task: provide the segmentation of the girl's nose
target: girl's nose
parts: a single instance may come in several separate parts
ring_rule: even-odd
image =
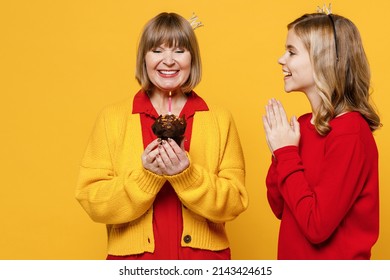
[[[278,60],[278,64],[283,65],[285,64],[285,58],[286,54],[283,54]]]

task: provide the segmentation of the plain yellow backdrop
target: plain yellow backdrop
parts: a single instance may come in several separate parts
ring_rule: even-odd
[[[287,23],[307,12],[314,12],[321,1],[203,0],[194,1],[172,0],[114,0],[55,1],[49,0],[22,1],[2,1],[0,12],[0,119],[1,123],[0,152],[1,187],[0,192],[0,259],[104,259],[106,243],[105,225],[93,223],[74,198],[74,191],[78,173],[78,167],[98,112],[105,106],[135,94],[139,87],[134,78],[136,48],[142,27],[150,18],[163,11],[172,11],[189,18],[195,12],[205,26],[196,30],[201,50],[204,70],[203,80],[196,90],[207,102],[222,104],[233,113],[240,133],[247,166],[247,187],[250,197],[250,205],[247,211],[227,225],[233,259],[275,259],[279,221],[272,214],[266,199],[265,176],[271,158],[265,140],[261,120],[267,100],[273,96],[283,101],[289,115],[299,115],[311,110],[307,101],[302,93],[286,94],[283,90],[283,76],[277,60],[284,51]],[[390,2],[386,0],[370,2],[333,0],[333,12],[349,17],[360,29],[372,71],[373,97],[385,126],[374,134],[380,154],[381,227],[379,239],[373,250],[373,259],[390,259],[390,189],[389,164],[390,137],[389,126],[390,90],[388,76],[390,39],[388,35]]]

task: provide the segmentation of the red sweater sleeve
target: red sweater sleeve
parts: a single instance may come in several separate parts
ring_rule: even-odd
[[[267,193],[267,198],[270,206],[275,216],[279,219],[283,218],[282,217],[284,205],[284,200],[278,188],[278,177],[276,159],[272,156],[272,161],[268,171],[266,179]]]
[[[285,207],[289,207],[302,232],[311,243],[320,243],[328,239],[339,225],[357,198],[364,185],[364,181],[367,176],[367,168],[364,168],[365,156],[365,151],[364,146],[356,134],[347,134],[329,138],[325,145],[324,158],[317,163],[320,164],[320,174],[318,181],[314,184],[310,185],[305,177],[305,169],[302,163],[297,147],[291,146],[282,148],[274,152],[277,161],[276,166],[279,190],[286,204]],[[277,197],[274,193],[273,198]]]

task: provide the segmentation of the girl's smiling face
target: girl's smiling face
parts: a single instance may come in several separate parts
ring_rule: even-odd
[[[286,51],[283,56],[279,58],[278,63],[282,65],[282,68],[284,76],[284,88],[286,92],[296,91],[300,91],[309,94],[315,91],[316,87],[313,74],[313,69],[308,51],[305,47],[302,41],[295,33],[291,28],[287,33],[286,47]]]

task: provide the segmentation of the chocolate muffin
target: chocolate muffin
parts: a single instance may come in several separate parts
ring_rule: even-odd
[[[186,123],[185,116],[181,117],[181,118],[176,116],[172,114],[167,114],[165,115],[160,115],[156,120],[152,126],[152,130],[155,135],[159,138],[163,140],[167,140],[169,138],[173,139],[179,146],[184,138],[184,135],[186,127]]]

